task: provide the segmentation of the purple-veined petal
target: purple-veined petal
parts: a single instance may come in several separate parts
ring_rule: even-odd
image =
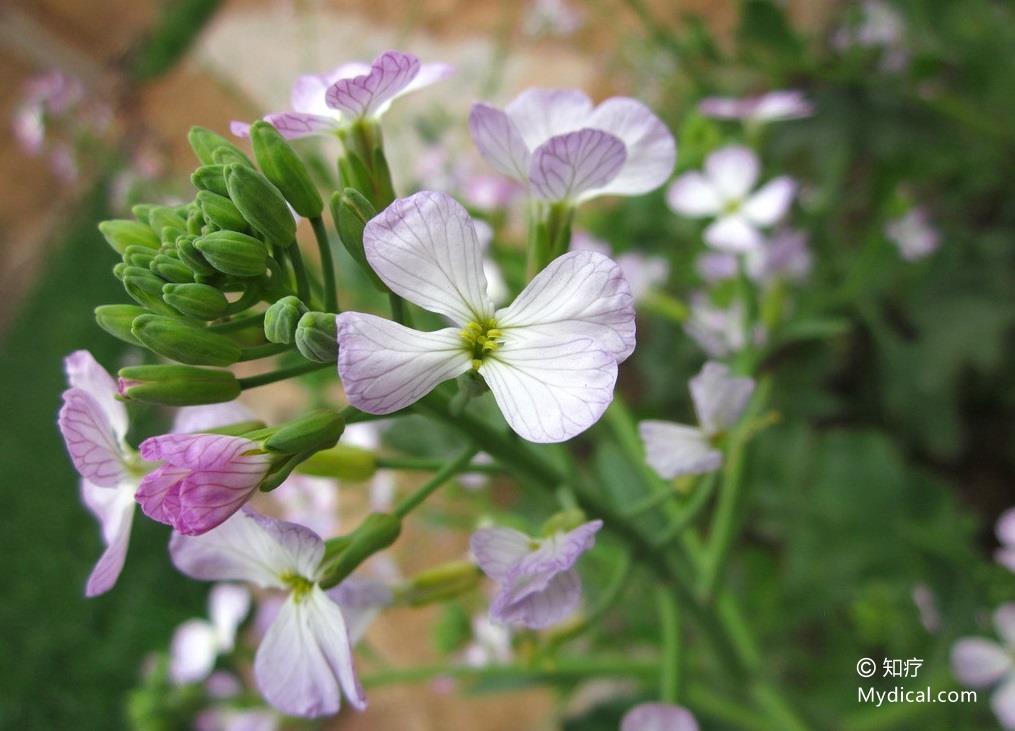
[[[627,158],[624,143],[616,136],[601,130],[585,128],[579,130],[552,137],[534,150],[529,165],[528,177],[533,190],[538,197],[550,201],[581,200],[596,194],[618,175]]]
[[[174,466],[185,467],[192,471],[226,469],[231,463],[248,461],[257,464],[264,455],[246,454],[260,449],[257,443],[242,437],[213,434],[167,434],[150,438],[141,443],[139,450],[143,458],[152,462],[162,461]]]
[[[256,418],[252,411],[237,399],[230,402],[215,404],[195,406],[186,406],[178,409],[174,418],[172,433],[191,433],[204,432],[229,425],[252,420]]]
[[[665,421],[648,420],[639,423],[639,432],[645,447],[647,463],[662,477],[668,479],[683,475],[708,473],[718,469],[722,463],[722,453],[712,447],[703,431],[697,428]]]
[[[710,360],[705,364],[700,373],[690,380],[689,386],[696,413],[702,430],[708,435],[714,435],[727,430],[738,422],[754,390],[755,385],[753,379],[742,377],[733,377],[728,366]]]
[[[285,139],[295,139],[322,134],[330,134],[339,127],[339,121],[336,117],[299,112],[282,112],[265,115],[264,119],[272,125]]]
[[[134,510],[134,492],[137,484],[125,482],[114,488],[103,487],[95,485],[86,480],[81,480],[81,498],[100,523],[102,536],[106,547],[87,580],[85,593],[87,597],[93,597],[106,592],[114,586],[122,570],[128,549],[132,526]]]
[[[533,549],[533,541],[528,535],[513,529],[502,527],[490,527],[477,530],[470,538],[470,549],[477,563],[486,575],[495,580],[500,581],[506,578],[513,566]]]
[[[578,607],[581,597],[581,582],[575,569],[555,574],[537,591],[524,592],[520,597],[505,589],[498,594],[491,605],[490,614],[495,621],[509,625],[519,625],[534,629],[542,629],[558,623],[570,616]]]
[[[585,523],[566,533],[560,532],[543,539],[536,550],[531,550],[511,567],[505,579],[505,584],[511,585],[510,592],[516,600],[542,588],[555,575],[572,569],[580,557],[594,546],[596,535],[603,525],[602,520],[594,520]]]
[[[192,619],[183,623],[175,630],[170,645],[170,659],[169,670],[171,679],[178,684],[195,683],[204,680],[210,673],[214,666],[218,651],[215,628],[203,619]]]
[[[323,541],[313,532],[301,526],[260,515],[245,507],[216,528],[200,536],[186,536],[174,532],[170,542],[170,553],[174,564],[181,572],[196,579],[214,581],[246,581],[265,588],[286,588],[281,576],[293,573],[311,580],[315,579],[324,551]]]
[[[460,326],[489,318],[493,313],[493,306],[486,293],[487,284],[483,274],[483,254],[472,219],[461,205],[447,194],[425,191],[395,201],[367,224],[364,233],[364,247],[367,260],[376,273],[395,293],[428,310],[444,315]]]
[[[720,149],[710,154],[705,160],[705,172],[712,184],[725,200],[740,200],[755,186],[760,170],[760,163],[754,152],[745,146],[732,145]]]
[[[708,226],[704,232],[704,238],[707,244],[719,250],[740,253],[746,252],[764,245],[764,239],[760,233],[743,215],[733,214],[719,218]]]
[[[592,426],[602,415],[612,400],[618,367],[615,353],[605,349],[601,341],[579,336],[560,337],[541,334],[525,327],[507,331],[500,348],[485,359],[479,369],[490,388],[503,415],[513,430],[528,441],[547,443],[566,441]]]
[[[369,626],[382,609],[390,605],[394,599],[394,595],[388,583],[375,579],[352,575],[332,589],[325,592],[341,608],[348,631],[350,640],[354,646],[365,634]]]
[[[81,388],[70,388],[63,393],[63,403],[58,416],[58,425],[73,464],[80,475],[94,484],[105,487],[113,487],[123,480],[126,474],[120,442],[106,412],[90,393]]]
[[[457,377],[471,368],[471,359],[456,328],[448,328],[433,332],[418,331],[376,316],[352,312],[343,312],[337,318],[339,348],[338,371],[349,403],[359,409],[374,414],[385,414],[400,410],[422,398],[441,382]]]
[[[763,227],[772,225],[781,219],[789,209],[796,191],[797,186],[794,180],[787,176],[781,176],[770,181],[755,192],[742,204],[741,213],[753,224]]]
[[[999,686],[991,696],[991,707],[1002,727],[1007,731],[1015,730],[1015,677],[1011,677]]]
[[[723,201],[719,192],[708,177],[699,172],[689,172],[680,176],[668,189],[666,198],[669,206],[674,212],[692,218],[717,215],[722,209]]]
[[[128,419],[125,405],[116,398],[118,394],[117,382],[94,358],[88,351],[78,350],[66,357],[64,363],[69,387],[79,388],[90,394],[100,407],[119,442],[125,438],[128,427]]]
[[[472,108],[469,119],[469,130],[474,143],[482,156],[492,167],[502,174],[524,183],[528,180],[530,152],[513,123],[504,111],[483,103],[475,103]]]
[[[976,688],[991,686],[1011,671],[1013,663],[1005,649],[995,642],[984,638],[972,637],[959,639],[952,647],[951,656],[952,671],[956,678],[965,685]]]
[[[212,589],[209,595],[209,617],[214,628],[216,645],[219,652],[230,652],[233,648],[237,629],[249,613],[251,602],[251,596],[246,587],[234,584],[217,584]]]
[[[178,513],[174,516],[173,527],[179,532],[186,535],[200,535],[220,525],[244,505],[256,491],[271,465],[271,455],[262,454],[231,463],[227,468],[220,470],[203,470],[190,473],[180,484],[180,505]]]
[[[647,106],[633,99],[622,97],[615,97],[602,102],[592,113],[589,127],[601,129],[616,136],[624,143],[626,150],[626,161],[621,170],[598,194],[640,195],[654,190],[666,182],[673,170],[676,160],[676,145],[672,134],[666,126]]]
[[[286,600],[264,638],[255,658],[254,671],[258,687],[270,704],[287,714],[302,717],[317,717],[334,714],[340,709],[342,692],[354,708],[361,710],[366,707],[366,699],[355,674],[350,643],[341,609],[315,584],[306,596],[291,596]]]
[[[670,704],[656,703],[643,703],[631,709],[621,720],[620,731],[699,731],[699,726],[694,716],[687,710],[682,707]]]
[[[993,622],[996,630],[1004,645],[1010,649],[1015,649],[1015,602],[1008,602],[999,606],[995,611],[993,617]]]
[[[514,124],[529,150],[533,150],[552,137],[581,129],[589,126],[588,121],[593,109],[592,101],[580,90],[531,88],[524,91],[504,109]]]
[[[172,525],[180,509],[180,490],[182,481],[190,472],[188,468],[162,465],[146,475],[142,480],[134,497],[146,516],[161,523]]]
[[[513,333],[524,331],[527,338],[539,337],[548,344],[556,341],[563,342],[579,337],[591,338],[621,362],[633,352],[635,345],[635,311],[629,286],[619,265],[607,256],[593,251],[571,251],[555,259],[529,283],[512,304],[494,314],[497,325],[509,339]]]
[[[413,81],[420,71],[420,61],[416,56],[396,51],[387,51],[376,58],[372,64],[369,73],[351,78],[341,79],[332,84],[326,91],[326,103],[330,108],[339,110],[355,118],[374,116],[383,112],[382,106],[401,92]]]

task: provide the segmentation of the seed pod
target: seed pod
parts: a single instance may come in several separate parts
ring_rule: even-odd
[[[280,344],[289,344],[293,342],[300,318],[309,310],[296,296],[287,296],[272,304],[265,313],[264,322],[264,332],[266,339],[270,342]]]
[[[226,182],[231,199],[251,227],[262,235],[268,242],[286,247],[295,243],[296,222],[281,192],[265,177],[256,171],[233,163],[226,168]]]
[[[225,166],[217,164],[203,165],[195,170],[191,177],[192,183],[200,190],[206,190],[224,196],[228,196],[228,191],[226,187],[224,174],[225,170]]]
[[[152,351],[178,362],[193,365],[227,366],[237,362],[241,356],[241,348],[228,338],[204,327],[196,326],[174,318],[151,315],[144,315],[134,320],[132,327],[132,334]]]
[[[206,284],[192,283],[184,284],[166,284],[163,288],[163,300],[183,314],[192,317],[203,320],[212,320],[221,316],[228,305],[228,301],[223,293],[217,289]]]
[[[287,454],[295,454],[331,448],[336,445],[345,428],[344,420],[338,412],[326,410],[319,410],[301,417],[282,426],[264,442],[263,446],[272,451]]]
[[[157,254],[150,263],[149,268],[152,272],[168,282],[185,283],[193,282],[193,272],[183,262],[176,258],[165,254]]]
[[[133,305],[120,304],[118,305],[105,305],[95,308],[94,313],[97,324],[108,333],[125,342],[135,345],[142,345],[131,333],[131,324],[136,317],[148,313],[144,308]]]
[[[336,362],[338,352],[336,315],[330,313],[314,312],[307,312],[300,319],[294,337],[297,348],[302,355],[309,360],[323,363]]]
[[[100,222],[98,227],[108,243],[118,253],[123,254],[127,246],[141,246],[154,249],[158,248],[160,244],[159,239],[148,226],[141,222],[124,219],[116,219]]]
[[[369,277],[374,286],[381,292],[388,292],[388,288],[372,269],[366,259],[363,244],[363,233],[366,225],[376,214],[374,207],[363,195],[353,188],[346,188],[340,193],[335,191],[331,198],[331,209],[343,246]]]
[[[193,245],[215,269],[226,274],[239,277],[252,277],[264,275],[267,265],[267,248],[263,242],[248,235],[232,231],[216,231],[196,240]]]
[[[215,151],[224,148],[235,152],[240,158],[247,160],[247,164],[251,164],[244,154],[226,138],[204,127],[193,126],[188,133],[188,140],[195,154],[203,165],[210,165],[215,164],[214,155]]]
[[[216,225],[221,229],[236,231],[246,231],[248,227],[243,216],[229,198],[207,191],[198,191],[196,198],[204,217],[207,221]]]
[[[323,208],[323,201],[304,164],[300,158],[278,131],[269,122],[257,121],[252,125],[250,133],[254,154],[258,164],[266,177],[277,187],[299,215],[310,218],[320,216]]]
[[[241,385],[230,371],[178,365],[146,365],[122,368],[119,372],[119,392],[125,399],[171,406],[197,405],[233,401],[241,392]]]

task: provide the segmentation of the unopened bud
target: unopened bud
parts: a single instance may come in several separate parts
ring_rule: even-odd
[[[215,164],[226,166],[236,164],[253,170],[255,168],[253,164],[246,155],[237,149],[231,148],[217,148],[213,154],[213,160]]]
[[[241,393],[240,384],[230,371],[178,365],[144,365],[123,368],[119,372],[119,392],[125,399],[172,406],[199,405],[232,401]]]
[[[344,431],[345,426],[343,417],[335,411],[319,410],[287,423],[281,427],[264,442],[264,447],[272,451],[287,454],[295,454],[334,447]]]
[[[149,222],[149,215],[151,210],[156,206],[153,204],[136,204],[131,207],[131,214],[139,221],[147,225]]]
[[[105,305],[97,307],[94,311],[96,322],[106,332],[123,341],[135,345],[142,345],[131,333],[131,325],[135,318],[149,312],[144,308],[133,305],[120,304],[118,305]]]
[[[124,262],[129,265],[144,268],[148,268],[158,252],[148,246],[130,245],[124,250],[123,255]]]
[[[154,249],[159,248],[160,242],[158,238],[148,226],[141,222],[124,219],[114,219],[99,223],[98,228],[112,248],[122,255],[128,246],[141,246]]]
[[[269,122],[257,121],[251,126],[250,135],[254,154],[258,164],[266,177],[277,187],[299,215],[309,218],[320,216],[323,208],[323,201],[304,164],[300,158],[278,131]]]
[[[149,269],[154,273],[166,281],[178,283],[185,283],[193,281],[193,272],[182,261],[175,257],[164,254],[158,254],[153,259],[149,265]]]
[[[216,225],[221,229],[236,231],[247,231],[247,223],[243,216],[229,198],[207,191],[198,191],[196,199],[206,220]]]
[[[203,165],[215,165],[214,154],[217,149],[223,148],[233,150],[241,157],[245,158],[242,152],[224,137],[204,127],[193,126],[188,133],[188,140],[196,156]]]
[[[308,308],[296,296],[286,296],[272,304],[265,313],[264,322],[264,332],[266,339],[270,342],[280,344],[289,344],[293,342],[299,321],[303,314],[308,313]]]
[[[163,288],[163,300],[183,314],[192,317],[203,320],[211,320],[220,317],[228,305],[228,301],[223,293],[217,289],[206,284],[190,283],[182,284],[166,284]]]
[[[121,276],[126,292],[139,304],[153,312],[165,315],[175,316],[177,313],[162,300],[162,288],[165,282],[148,269],[130,266],[126,266],[122,269]]]
[[[412,578],[399,597],[399,602],[413,606],[417,606],[446,601],[472,591],[479,584],[481,573],[477,566],[467,561],[454,561],[423,571]]]
[[[281,192],[265,177],[256,171],[241,165],[232,164],[226,168],[226,182],[230,197],[250,226],[265,237],[270,242],[284,246],[295,243],[296,222]]]
[[[241,348],[231,340],[204,327],[190,324],[174,318],[151,315],[145,315],[135,319],[132,328],[133,335],[152,351],[178,362],[193,365],[227,366],[237,362],[241,356]]]
[[[371,513],[354,532],[348,544],[338,555],[335,561],[325,569],[325,576],[320,583],[323,588],[329,588],[338,584],[356,569],[361,563],[372,555],[388,547],[396,541],[401,531],[401,520],[396,516],[385,513]]]
[[[309,360],[322,363],[336,362],[338,353],[337,332],[337,323],[335,314],[318,312],[307,312],[300,318],[294,337],[297,348],[304,357]]]
[[[199,235],[201,229],[206,223],[203,212],[199,206],[195,204],[191,208],[188,213],[186,224],[187,229],[186,232],[187,235],[195,236]]]
[[[176,249],[181,261],[189,267],[196,275],[203,276],[210,276],[216,274],[216,270],[210,265],[203,255],[194,244],[196,237],[192,236],[183,236],[176,239]]]
[[[361,482],[372,478],[377,468],[375,454],[368,450],[345,444],[338,444],[329,449],[318,451],[302,463],[298,468],[301,473],[334,479]]]
[[[195,170],[191,176],[191,180],[195,187],[200,190],[204,190],[224,196],[228,196],[228,191],[225,182],[225,166],[218,164],[212,164],[208,165],[203,165]]]
[[[173,208],[166,206],[153,206],[149,213],[149,224],[152,230],[161,236],[164,229],[167,228],[178,230],[180,235],[186,232],[186,221],[185,217],[178,214]]]
[[[264,242],[245,234],[233,231],[218,231],[201,237],[194,242],[194,246],[215,270],[238,277],[252,277],[264,275],[267,264],[267,250]]]
[[[376,214],[375,208],[363,195],[353,188],[346,188],[341,192],[334,192],[330,201],[332,213],[342,244],[369,277],[378,291],[387,292],[388,288],[372,269],[366,259],[363,243],[363,233],[366,225]]]

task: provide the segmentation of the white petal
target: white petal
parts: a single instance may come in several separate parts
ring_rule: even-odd
[[[730,370],[725,364],[709,361],[704,366],[699,374],[690,380],[689,386],[699,423],[706,434],[713,435],[727,430],[738,422],[754,390],[755,383],[751,378],[732,377]]]
[[[492,167],[502,174],[524,183],[528,178],[530,152],[514,124],[504,111],[483,103],[475,103],[472,108],[469,119],[469,130],[474,143],[482,156]]]
[[[96,485],[113,488],[126,477],[121,444],[114,426],[108,418],[108,414],[88,391],[75,387],[63,392],[63,403],[58,416],[58,425],[73,464],[80,475]]]
[[[705,172],[713,185],[726,200],[737,200],[743,198],[756,182],[760,171],[760,163],[754,152],[747,147],[736,145],[732,145],[713,152],[705,160]]]
[[[243,586],[232,584],[217,584],[212,589],[209,596],[209,613],[215,632],[217,646],[220,652],[227,652],[232,650],[234,643],[236,631],[250,610],[251,598],[249,591]]]
[[[315,74],[300,75],[292,85],[290,99],[290,104],[293,111],[327,117],[335,117],[335,112],[326,104],[325,97],[327,89],[332,82],[327,76]]]
[[[364,233],[364,247],[367,260],[376,273],[395,293],[428,310],[447,316],[460,326],[490,317],[494,308],[486,294],[482,250],[472,220],[463,207],[447,194],[425,191],[396,201],[367,224]]]
[[[620,731],[699,731],[699,726],[695,718],[688,710],[676,705],[659,703],[643,703],[633,708],[623,717],[620,727]]]
[[[449,64],[443,63],[423,63],[414,79],[401,91],[394,95],[392,100],[421,89],[448,78],[455,74],[455,67]]]
[[[502,580],[515,564],[533,550],[531,538],[522,532],[513,529],[501,527],[491,527],[478,530],[470,537],[470,549],[480,568],[493,580]]]
[[[667,191],[667,202],[671,209],[677,213],[692,218],[716,215],[722,209],[723,201],[718,191],[709,178],[699,172],[688,172],[677,178]]]
[[[603,194],[640,195],[656,189],[668,179],[673,170],[676,159],[676,146],[673,136],[664,123],[647,107],[634,99],[615,97],[602,102],[592,113],[590,127],[604,130],[620,138],[625,145],[627,154],[626,161],[619,174],[598,193]]]
[[[787,212],[791,204],[797,188],[795,181],[787,176],[781,176],[770,181],[750,196],[743,205],[741,211],[746,218],[757,226],[769,226],[780,220]]]
[[[1015,546],[1003,546],[996,551],[994,555],[996,561],[1010,571],[1015,572]]]
[[[212,670],[218,653],[215,628],[205,620],[194,619],[183,623],[175,630],[170,646],[170,676],[176,684],[194,683],[204,680]]]
[[[536,196],[548,201],[583,200],[602,193],[604,187],[615,178],[625,163],[627,155],[623,142],[617,137],[601,130],[586,128],[552,137],[535,149],[529,164],[528,178]]]
[[[617,373],[617,361],[614,353],[604,349],[600,341],[578,336],[563,337],[542,335],[526,327],[507,331],[499,349],[485,360],[479,370],[489,386],[503,415],[513,430],[525,439],[535,442],[562,442],[575,436],[593,425],[601,416],[612,400]]]
[[[991,698],[991,707],[1003,728],[1007,731],[1012,731],[1015,727],[1015,677],[1011,677],[1002,684],[993,694]]]
[[[205,432],[229,425],[256,419],[252,411],[238,400],[225,403],[183,407],[177,410],[172,429],[172,433],[190,433]]]
[[[357,408],[372,414],[385,414],[395,412],[417,401],[442,382],[456,377],[471,368],[471,357],[465,349],[458,328],[448,328],[433,332],[418,331],[376,316],[352,312],[338,314],[338,370],[348,402]]]
[[[81,485],[82,500],[99,521],[106,548],[90,574],[86,586],[86,596],[91,597],[104,593],[114,586],[122,570],[129,544],[135,507],[134,494],[137,488],[136,482],[124,482],[114,488],[97,486],[83,479]]]
[[[523,329],[530,336],[538,335],[548,342],[563,342],[580,336],[594,339],[620,362],[627,358],[635,348],[635,312],[629,286],[619,265],[607,256],[593,251],[572,251],[555,259],[529,283],[511,305],[497,312],[495,317],[498,327],[508,333]]]
[[[629,286],[633,300],[637,302],[641,301],[655,289],[665,284],[670,274],[670,264],[664,257],[646,256],[636,252],[630,252],[619,255],[616,260]]]
[[[507,606],[491,608],[491,612],[494,619],[510,625],[519,625],[534,629],[543,629],[565,620],[577,609],[582,596],[580,579],[576,570],[572,569],[555,575],[541,591],[531,593]]]
[[[1012,669],[1012,661],[1007,652],[995,642],[982,638],[961,638],[952,646],[951,661],[953,673],[960,682],[971,687],[985,687],[995,683]]]
[[[323,541],[311,531],[295,524],[279,521],[256,513],[248,508],[243,508],[219,526],[199,536],[186,536],[174,533],[170,542],[170,551],[174,566],[192,578],[215,581],[247,581],[266,588],[285,588],[281,575],[292,572],[309,579],[314,579],[324,552]]]
[[[993,617],[994,626],[999,636],[1008,648],[1015,649],[1015,602],[1008,602],[999,606],[995,611]]]
[[[116,381],[94,358],[88,351],[78,350],[65,358],[65,369],[70,387],[83,389],[93,397],[102,409],[118,440],[121,441],[125,438],[128,427],[128,419],[125,405],[117,399],[118,390]]]
[[[996,523],[995,532],[998,539],[1002,544],[1007,544],[1015,546],[1015,508],[1010,508],[1001,515]]]
[[[328,106],[356,118],[380,115],[387,107],[387,103],[406,88],[418,75],[420,68],[419,59],[413,55],[395,51],[387,51],[374,60],[368,73],[355,77],[338,80],[327,89],[325,98]]]
[[[650,420],[639,422],[639,431],[645,447],[647,463],[661,476],[667,479],[689,474],[703,474],[718,469],[722,463],[722,454],[711,446],[707,437],[700,429],[670,422]]]
[[[580,129],[587,126],[593,107],[591,100],[581,91],[569,89],[552,89],[530,88],[523,92],[504,109],[515,125],[529,149],[533,150],[551,137]]]
[[[351,648],[341,610],[315,585],[309,594],[298,601],[292,595],[286,600],[268,630],[256,654],[254,668],[257,685],[270,704],[287,714],[304,717],[317,717],[336,714],[340,708],[342,690],[353,707],[362,710],[367,703],[356,678],[352,662]]]
[[[743,216],[734,214],[720,218],[708,226],[704,232],[705,241],[711,246],[721,250],[739,253],[746,252],[764,245],[763,237],[753,225]]]

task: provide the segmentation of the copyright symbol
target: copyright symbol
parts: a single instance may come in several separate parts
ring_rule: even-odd
[[[860,677],[867,678],[873,677],[877,670],[877,663],[872,658],[861,658],[856,665],[856,669],[857,673]]]

